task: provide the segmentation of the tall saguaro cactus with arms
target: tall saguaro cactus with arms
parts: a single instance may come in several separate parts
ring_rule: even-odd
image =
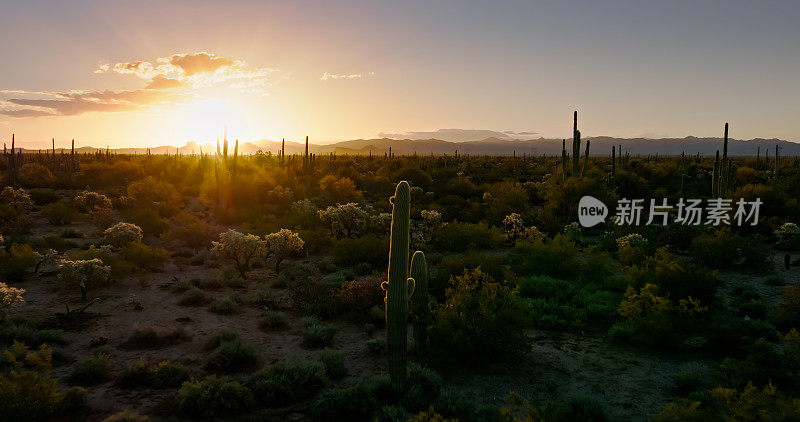
[[[391,227],[388,276],[388,281],[382,283],[382,287],[386,292],[385,304],[386,308],[387,344],[389,352],[389,370],[392,388],[396,391],[400,391],[405,387],[406,372],[407,332],[409,300],[414,291],[415,284],[414,279],[409,278],[410,196],[410,187],[406,181],[402,181],[397,184],[395,195],[389,200],[393,205]]]

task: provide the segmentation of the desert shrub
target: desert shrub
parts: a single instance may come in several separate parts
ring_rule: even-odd
[[[786,222],[773,233],[777,239],[776,246],[779,250],[788,251],[792,251],[800,249],[800,227],[794,223]]]
[[[233,329],[223,329],[216,332],[206,341],[205,346],[205,350],[211,350],[215,349],[220,346],[223,342],[236,340],[241,338],[239,332]]]
[[[373,338],[366,341],[365,344],[368,351],[374,354],[380,354],[386,349],[387,345],[386,340],[382,338]]]
[[[261,361],[261,357],[255,347],[237,338],[229,341],[223,341],[209,356],[205,365],[206,369],[215,372],[222,372],[229,373],[251,371],[257,368]]]
[[[504,242],[504,235],[498,228],[488,226],[484,223],[477,224],[452,222],[441,226],[432,233],[431,243],[437,250],[446,251],[460,252],[477,249],[491,249],[499,247]]]
[[[708,388],[713,380],[709,371],[704,365],[698,362],[691,362],[682,366],[669,377],[671,382],[671,389],[674,394],[684,396],[692,392]]]
[[[363,318],[373,306],[381,304],[385,295],[378,282],[370,280],[364,281],[349,281],[344,283],[335,291],[333,299],[336,304],[337,309],[350,315],[355,318]]]
[[[132,411],[127,410],[123,410],[112,415],[104,419],[103,418],[103,422],[147,422],[150,420],[148,417]]]
[[[304,317],[303,322],[305,329],[303,332],[304,343],[308,346],[313,347],[321,347],[329,345],[333,342],[333,338],[336,332],[336,328],[330,324],[324,323],[313,317]]]
[[[265,329],[276,329],[285,327],[287,323],[285,315],[283,313],[276,311],[269,310],[264,312],[262,316],[260,326]]]
[[[99,248],[91,245],[88,250],[79,251],[73,254],[72,260],[89,260],[98,259],[111,268],[111,274],[112,278],[117,278],[134,273],[138,270],[137,266],[133,263],[128,261],[118,254],[111,251],[109,247],[105,246]]]
[[[208,299],[203,291],[196,287],[192,287],[186,291],[182,294],[178,304],[182,306],[201,306],[208,303]]]
[[[668,297],[660,296],[659,287],[648,283],[638,291],[629,285],[624,298],[619,305],[619,313],[627,320],[613,326],[609,331],[610,336],[616,340],[627,340],[647,344],[658,344],[664,346],[675,347],[680,345],[681,335],[697,329],[698,318],[707,311],[707,307],[702,307],[698,301],[691,299],[681,299],[675,304]]]
[[[520,275],[542,274],[559,278],[568,278],[576,274],[580,268],[576,246],[564,236],[560,234],[546,242],[539,241],[529,242],[518,242],[509,260],[513,270]]]
[[[68,377],[68,381],[73,384],[87,386],[96,385],[107,381],[110,377],[110,359],[108,355],[104,354],[98,354],[96,355],[79,361],[74,364]]]
[[[251,409],[256,405],[253,394],[246,386],[225,376],[221,377],[211,375],[200,381],[192,381],[184,383],[180,391],[180,411],[187,416],[201,418],[230,417]]]
[[[454,278],[445,295],[446,299],[435,311],[436,322],[431,328],[430,338],[440,352],[465,359],[492,360],[504,353],[518,353],[528,350],[528,338],[525,332],[525,306],[513,290],[497,283],[479,268]]]
[[[436,272],[434,276],[429,278],[429,284],[428,288],[430,293],[439,299],[444,298],[445,291],[451,279],[464,273],[465,269],[469,271],[480,268],[482,272],[487,274],[496,280],[504,280],[506,277],[506,269],[504,265],[504,259],[502,255],[490,253],[483,253],[476,251],[469,251],[462,254],[452,256],[444,257],[436,267]]]
[[[161,237],[167,241],[177,245],[183,245],[192,249],[199,253],[204,248],[208,246],[219,234],[219,228],[215,226],[207,224],[204,220],[189,213],[183,213],[172,218],[166,230]]]
[[[79,287],[81,294],[81,299],[86,300],[87,292],[110,282],[111,276],[111,268],[104,265],[102,260],[96,258],[88,260],[61,260],[59,266],[58,280]]]
[[[106,242],[115,248],[119,249],[124,247],[130,243],[142,241],[143,235],[142,229],[138,226],[130,223],[120,222],[110,227],[103,232]]]
[[[169,221],[161,216],[157,210],[150,208],[133,207],[133,208],[123,210],[122,213],[125,219],[135,224],[141,228],[145,234],[159,236],[169,227]],[[98,227],[105,228],[104,225],[108,224],[107,228],[115,222],[111,219],[108,223],[102,224],[97,222]],[[92,218],[96,218],[94,214]]]
[[[519,287],[520,296],[525,297],[530,319],[534,326],[545,329],[585,330],[589,326],[607,328],[610,323],[614,321],[617,315],[618,295],[597,288],[593,285],[587,285],[579,289],[568,282],[544,276],[533,276],[522,282]]]
[[[730,266],[737,261],[741,238],[732,234],[728,227],[724,227],[711,234],[704,234],[700,235],[693,240],[691,244],[691,253],[697,262],[715,268],[725,268]]]
[[[359,238],[353,239],[342,239],[335,242],[332,250],[335,261],[338,265],[345,267],[351,267],[361,263],[368,263],[374,268],[382,267],[388,264],[388,239],[377,236],[373,234],[369,234]]]
[[[136,327],[125,342],[123,342],[120,346],[127,349],[136,350],[154,349],[173,345],[191,340],[191,338],[182,328],[178,328],[171,331],[160,331],[154,327]]]
[[[340,388],[334,388],[323,390],[314,398],[308,410],[312,415],[321,416],[335,420],[369,420],[380,406],[374,392],[367,383],[361,382],[351,387],[339,389]]]
[[[82,212],[88,212],[100,209],[112,209],[112,204],[108,197],[100,193],[89,191],[81,191],[74,199],[74,203],[77,209]]]
[[[5,282],[0,282],[0,323],[5,321],[6,314],[9,309],[25,302],[24,297],[25,290],[9,286]]]
[[[41,237],[34,242],[34,246],[40,250],[44,250],[51,249],[62,252],[77,247],[77,244],[54,234],[46,234]]]
[[[56,202],[43,206],[41,213],[48,221],[51,225],[67,225],[79,218],[80,214],[67,200],[63,200]]]
[[[0,274],[7,282],[20,282],[24,280],[29,270],[35,268],[41,256],[32,249],[30,245],[26,244],[17,244],[15,243],[10,245],[7,250],[0,246]]]
[[[155,365],[150,365],[143,361],[137,362],[127,367],[117,381],[122,386],[130,388],[172,388],[177,387],[189,379],[190,373],[187,367],[177,362],[165,360]]]
[[[564,301],[574,296],[575,289],[570,283],[563,280],[551,278],[551,277],[540,275],[538,276],[532,276],[524,280],[519,286],[519,296],[526,298],[538,298],[542,297],[549,298],[553,298]]]
[[[29,196],[33,203],[40,206],[50,204],[55,202],[59,200],[59,195],[55,190],[48,188],[35,188],[28,191]]]
[[[339,314],[341,310],[339,307],[338,302],[334,299],[335,289],[331,287],[323,285],[313,280],[297,280],[290,285],[290,291],[292,302],[306,313],[320,317],[331,317]]]
[[[771,269],[773,265],[772,251],[765,239],[757,235],[755,236],[742,238],[739,247],[738,254],[741,260],[741,267],[746,270],[753,271],[765,271]]]
[[[355,280],[356,274],[350,269],[343,269],[335,272],[322,277],[319,281],[321,284],[332,287],[338,287],[342,286],[346,282]]]
[[[75,403],[75,397],[80,392],[76,390],[60,391],[58,380],[51,377],[52,361],[52,350],[46,346],[40,346],[37,351],[30,351],[24,343],[15,342],[13,346],[4,352],[4,365],[0,367],[0,404],[3,420],[14,421],[45,420],[53,419],[57,415],[64,416],[77,410],[68,404]]]
[[[617,251],[621,263],[628,265],[640,264],[646,257],[650,251],[648,249],[649,243],[643,236],[637,233],[632,233],[616,239]]]
[[[84,238],[83,234],[76,229],[72,228],[66,228],[60,232],[59,236],[66,239],[71,239]]]
[[[324,372],[326,377],[333,380],[339,380],[343,378],[348,374],[348,370],[345,364],[342,353],[331,349],[324,349],[318,353],[318,357],[324,368]]]
[[[26,163],[21,166],[18,171],[18,176],[20,181],[24,186],[31,187],[42,187],[46,186],[52,182],[53,178],[52,172],[46,167],[37,163],[29,162],[31,163]]]
[[[325,373],[325,368],[322,364],[315,362],[299,362],[286,365],[273,365],[251,376],[247,383],[248,387],[252,390],[259,403],[269,406],[284,405],[297,402],[312,397],[329,383]]]
[[[636,287],[640,287],[647,283],[655,284],[663,294],[668,295],[671,300],[687,299],[691,298],[698,301],[705,306],[715,303],[718,281],[716,272],[710,270],[702,266],[684,261],[661,248],[657,251],[655,255],[647,259],[641,268],[635,267],[630,271]]]
[[[122,254],[126,260],[135,265],[141,269],[156,271],[162,270],[164,265],[170,260],[170,255],[167,250],[160,248],[154,248],[139,242],[133,242],[128,244],[122,249]]]
[[[264,285],[260,285],[257,289],[253,298],[252,302],[255,306],[263,308],[272,308],[278,306],[278,301],[275,294],[269,286]]]
[[[241,299],[238,293],[232,291],[228,291],[211,306],[210,310],[215,313],[226,315],[230,315],[238,312],[239,308],[241,304]]]
[[[596,397],[583,395],[576,395],[568,398],[565,403],[552,403],[543,410],[546,420],[561,421],[582,421],[603,422],[609,420],[607,404]]]

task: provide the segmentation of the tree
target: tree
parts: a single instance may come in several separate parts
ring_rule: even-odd
[[[355,203],[348,203],[328,207],[324,210],[319,210],[318,215],[322,221],[330,226],[331,230],[331,234],[338,238],[347,237],[349,238],[361,228],[365,225],[367,218],[367,213]]]
[[[258,236],[251,234],[245,234],[232,229],[220,234],[220,242],[212,242],[212,253],[223,258],[232,260],[237,270],[242,278],[246,278],[245,272],[249,269],[253,260],[263,255],[265,248],[265,243]]]
[[[80,288],[82,300],[86,300],[87,291],[95,288],[110,281],[111,273],[111,267],[103,265],[103,261],[97,258],[89,260],[63,260],[60,262],[58,278],[59,280],[68,284],[76,285]]]
[[[278,232],[266,235],[264,239],[265,245],[265,253],[268,258],[274,260],[275,264],[275,271],[279,272],[280,263],[286,258],[292,255],[299,253],[303,248],[304,242],[297,233],[287,229],[282,229]]]
[[[142,229],[137,225],[130,223],[120,222],[109,228],[104,231],[104,236],[107,242],[113,247],[117,249],[122,248],[131,243],[142,241],[143,235]]]

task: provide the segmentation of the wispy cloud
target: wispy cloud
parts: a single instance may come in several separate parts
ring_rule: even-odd
[[[320,77],[320,81],[338,80],[343,79],[345,80],[350,79],[362,79],[362,73],[349,73],[339,74],[326,72]],[[366,76],[373,76],[375,72],[369,72]]]
[[[0,115],[15,117],[70,116],[91,112],[112,112],[133,110],[146,106],[165,105],[188,101],[196,96],[195,89],[220,86],[254,94],[265,95],[268,87],[272,85],[271,76],[279,69],[260,67],[251,67],[245,61],[220,56],[206,52],[175,54],[150,61],[142,60],[102,64],[92,73],[130,75],[147,82],[144,88],[127,90],[86,91],[77,90],[60,92],[13,90],[0,90]]]

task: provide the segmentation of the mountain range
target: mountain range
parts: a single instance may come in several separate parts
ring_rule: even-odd
[[[502,136],[489,137],[479,140],[459,142],[434,138],[424,139],[394,139],[389,137],[351,140],[328,144],[309,143],[309,151],[318,154],[343,154],[382,155],[391,149],[394,154],[405,155],[450,154],[497,155],[561,155],[562,139],[539,138],[535,139],[515,139],[499,132]],[[581,154],[585,151],[586,141],[590,141],[590,155],[610,155],[612,146],[621,146],[623,151],[635,155],[659,154],[664,155],[680,155],[683,151],[688,155],[700,154],[704,156],[714,155],[718,149],[722,153],[723,143],[722,138],[700,138],[696,137],[651,139],[645,138],[622,138],[599,136],[582,139]],[[747,140],[729,139],[728,151],[730,155],[774,155],[776,146],[782,156],[800,155],[800,143],[777,139],[757,139]],[[181,147],[163,146],[149,148],[152,154],[185,154],[214,153],[216,149],[208,145],[200,146],[192,141]],[[246,155],[254,154],[259,151],[277,153],[281,150],[281,141],[261,140],[239,144],[239,154]],[[285,141],[285,154],[303,154],[306,147],[303,142]],[[123,154],[145,154],[148,148],[116,148],[113,152]],[[77,149],[79,153],[99,151],[105,151],[105,148],[82,147]],[[571,153],[572,139],[566,139],[567,152]],[[232,155],[234,146],[230,141],[228,153]]]

